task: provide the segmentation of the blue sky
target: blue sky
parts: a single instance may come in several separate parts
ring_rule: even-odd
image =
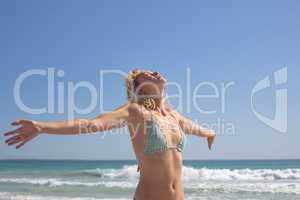
[[[159,71],[170,81],[174,81],[184,88],[187,86],[186,74],[188,67],[191,73],[190,85],[193,90],[200,82],[208,81],[220,88],[222,83],[234,82],[233,86],[227,90],[225,113],[220,110],[220,99],[198,101],[204,108],[217,110],[215,114],[201,114],[192,107],[190,113],[187,109],[188,100],[184,97],[182,113],[189,117],[202,122],[209,123],[221,118],[226,123],[234,123],[235,135],[218,135],[213,151],[209,152],[204,139],[189,136],[187,147],[184,153],[184,159],[243,159],[300,158],[299,139],[299,72],[300,22],[299,1],[207,1],[51,1],[1,1],[0,12],[0,58],[1,82],[0,87],[1,111],[0,118],[1,122],[0,131],[4,132],[11,129],[10,122],[15,119],[26,118],[37,120],[61,120],[67,117],[66,111],[62,114],[57,113],[57,101],[54,113],[34,115],[23,112],[17,105],[14,99],[13,92],[15,81],[23,72],[32,69],[46,70],[51,67],[64,72],[64,76],[55,78],[55,88],[59,82],[65,85],[64,97],[68,97],[67,82],[89,81],[97,90],[97,108],[85,115],[76,114],[75,117],[93,117],[101,113],[98,105],[103,105],[107,111],[127,102],[122,77],[114,75],[105,77],[105,84],[99,85],[99,70],[118,70],[125,72],[137,67]],[[82,136],[56,136],[42,135],[18,151],[4,145],[4,137],[0,135],[0,159],[10,158],[81,159],[135,159],[128,135],[118,135],[108,134],[102,139],[101,134]],[[288,66],[288,83],[282,87],[288,88],[288,133],[280,133],[261,122],[251,110],[250,101],[251,90],[258,81],[284,67]],[[38,108],[47,104],[47,79],[41,76],[35,76],[23,82],[21,95],[24,102],[32,107]],[[270,116],[274,115],[276,87],[272,86],[256,96],[255,105],[258,111]],[[91,99],[87,90],[83,89],[77,92],[74,98],[77,106],[83,108],[90,104]],[[203,94],[212,91],[204,87],[198,92]],[[167,91],[173,94],[177,90],[170,86]],[[104,91],[103,99],[100,100],[102,85]],[[63,102],[67,109],[67,100]]]

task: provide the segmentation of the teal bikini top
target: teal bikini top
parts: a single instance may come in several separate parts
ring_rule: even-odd
[[[153,155],[156,153],[162,153],[168,150],[169,149],[177,149],[177,151],[182,152],[184,148],[186,141],[186,137],[181,128],[179,126],[181,137],[180,141],[174,146],[169,145],[167,139],[166,135],[164,134],[163,133],[159,123],[153,119],[152,113],[151,115],[151,119],[147,124],[147,131],[146,142],[144,150],[144,154],[147,155]],[[138,164],[137,171],[141,170]]]
[[[152,118],[149,122],[148,120],[147,129],[146,144],[144,150],[145,155],[152,155],[156,153],[161,153],[166,151],[169,149],[177,149],[177,151],[182,152],[184,148],[186,141],[186,137],[181,128],[180,130],[181,138],[177,145],[173,146],[169,145],[165,134],[162,133],[162,130],[158,122],[155,121],[152,116]]]

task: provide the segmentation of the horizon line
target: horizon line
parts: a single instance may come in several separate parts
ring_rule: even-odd
[[[0,161],[11,161],[16,160],[14,161],[23,160],[27,160],[46,161],[136,161],[136,159],[81,159],[63,158],[56,159],[48,158],[0,158]],[[257,158],[241,159],[236,158],[232,159],[183,159],[183,161],[252,161],[261,161],[280,160],[300,160],[300,158]]]

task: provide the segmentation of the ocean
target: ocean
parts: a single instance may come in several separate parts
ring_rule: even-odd
[[[107,200],[123,200],[132,199],[139,176],[136,170],[137,165],[135,161],[128,160],[120,161],[94,161],[72,160],[0,160],[0,200]],[[286,200],[300,200],[300,160],[219,160],[211,161],[190,160],[184,161],[183,174],[182,172],[185,195],[185,200]]]

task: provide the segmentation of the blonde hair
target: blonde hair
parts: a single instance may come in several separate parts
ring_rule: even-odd
[[[135,88],[134,81],[138,75],[139,75],[144,71],[139,70],[135,69],[137,70],[133,70],[128,73],[128,76],[126,80],[125,79],[125,84],[127,91],[127,98],[129,102],[130,100],[132,103],[135,99]]]

